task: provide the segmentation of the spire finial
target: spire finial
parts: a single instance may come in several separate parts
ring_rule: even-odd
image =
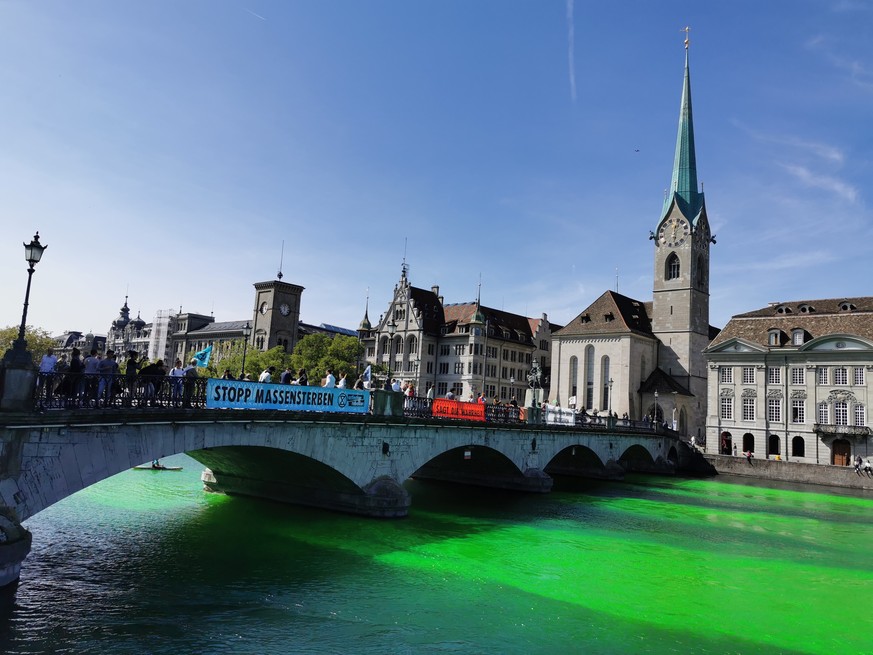
[[[280,262],[278,271],[277,275],[277,279],[281,281],[283,276],[282,269],[283,265],[284,247],[284,240],[282,240],[281,245],[280,258]]]
[[[680,32],[684,32],[685,34],[684,46],[687,51],[689,49],[690,39],[689,33],[691,28],[689,27],[691,26],[685,26],[687,27],[681,29]]]

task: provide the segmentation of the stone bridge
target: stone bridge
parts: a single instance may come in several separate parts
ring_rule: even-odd
[[[606,426],[567,427],[538,424],[496,424],[366,415],[341,415],[271,411],[101,411],[95,410],[24,415],[14,419],[6,414],[0,422],[0,501],[20,522],[81,489],[154,458],[185,452],[206,467],[202,478],[208,490],[259,497],[378,517],[406,516],[411,500],[402,483],[412,476],[523,491],[549,492],[554,474],[604,478],[619,478],[626,471],[674,473],[685,444],[666,432]]]
[[[160,457],[184,452],[205,466],[202,477],[206,490],[264,498],[377,517],[401,517],[406,515],[412,501],[403,484],[410,476],[521,491],[544,493],[552,489],[552,474],[615,479],[630,471],[670,474],[694,463],[694,453],[673,433],[641,426],[506,424],[388,416],[252,410],[88,410],[0,414],[0,543],[0,587],[16,580],[30,547],[30,535],[20,523],[73,493],[118,473]]]

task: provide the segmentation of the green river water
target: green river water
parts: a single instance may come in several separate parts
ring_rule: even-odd
[[[580,483],[548,495],[526,495],[409,481],[414,506],[407,520],[374,520],[202,492],[197,463],[181,454],[163,462],[185,466],[182,472],[128,471],[83,491],[28,520],[35,542],[17,590],[0,609],[0,653],[702,653],[873,653],[873,494],[852,495],[719,479],[632,478],[620,483]]]

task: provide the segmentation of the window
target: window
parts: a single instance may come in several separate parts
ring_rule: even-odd
[[[448,356],[450,353],[450,349],[448,344],[442,344],[440,347],[440,355],[443,356]]]
[[[435,351],[435,344],[431,343],[429,343],[427,347],[427,354],[430,355],[434,355]]]
[[[805,385],[805,369],[802,367],[791,367],[790,371],[791,377],[791,385]]]
[[[854,385],[859,386],[865,385],[865,372],[863,367],[855,367],[853,371],[853,375]]]
[[[447,393],[448,387],[446,382],[438,382],[437,385],[437,390],[436,392],[438,396],[445,396]]]
[[[847,369],[844,367],[836,367],[834,370],[834,385],[848,385],[848,378]]]
[[[802,345],[804,342],[804,330],[800,329],[796,329],[792,331],[792,345]]]
[[[488,346],[486,349],[486,357],[489,358],[497,358],[498,356],[498,348],[495,346]]]
[[[464,370],[464,363],[462,362],[456,362],[454,366],[454,372],[456,375],[463,374]]]
[[[525,358],[525,363],[529,365],[530,365],[532,360],[531,357],[531,353],[526,353]]]
[[[719,367],[720,379],[721,383],[729,384],[733,383],[733,367]]]
[[[539,347],[541,350],[548,351],[549,347],[549,344],[547,340],[540,340],[540,344]]]
[[[601,360],[601,382],[602,386],[601,397],[601,410],[609,410],[609,400],[610,360],[608,356],[603,356]]]
[[[508,368],[504,366],[504,367],[501,368],[501,378],[504,379],[508,379]]]
[[[742,419],[745,421],[755,421],[755,398],[743,398],[742,403]]]
[[[866,413],[865,406],[861,404],[854,405],[854,417],[856,426],[866,426]]]
[[[825,367],[817,367],[817,385],[829,385],[829,380],[828,369]]]
[[[448,369],[449,365],[448,362],[441,362],[439,365],[439,374],[443,375],[448,374],[449,368]]]
[[[488,365],[486,368],[486,373],[488,377],[496,377],[497,375],[497,365],[491,364],[493,365]]]
[[[367,349],[367,357],[370,358],[374,358],[375,356],[375,347],[371,346],[370,345]]]
[[[838,401],[834,403],[834,425],[848,425],[848,404],[844,401]]]
[[[511,351],[510,354],[510,361],[512,362],[516,362],[517,360],[517,352],[515,351]]]
[[[781,399],[777,398],[767,398],[767,419],[771,422],[781,422]]]
[[[768,345],[773,346],[779,346],[781,343],[780,334],[780,330],[770,330],[768,333]]]
[[[781,369],[778,367],[768,367],[768,384],[781,384]]]
[[[426,371],[429,375],[433,373],[433,362],[428,361],[426,365]]]
[[[823,402],[818,405],[818,424],[829,424],[829,409],[827,403]]]
[[[672,253],[668,258],[666,262],[666,279],[669,280],[678,279],[680,276],[680,261],[676,253]]]
[[[456,344],[454,347],[454,354],[457,356],[462,356],[466,355],[466,344]]]
[[[508,360],[509,356],[508,350],[507,349],[503,349],[502,353],[502,357],[504,360]]]
[[[729,397],[722,397],[720,400],[720,418],[727,420],[733,420],[733,398]]]
[[[584,380],[585,386],[585,401],[583,406],[590,409],[594,407],[594,362],[595,350],[592,345],[587,345],[584,352],[585,362],[584,360],[585,372]]]
[[[742,371],[743,379],[743,384],[755,384],[755,367],[743,367]]]
[[[463,383],[457,382],[452,384],[452,390],[457,399],[461,399],[463,395]]]
[[[803,438],[799,436],[795,436],[792,440],[792,451],[791,455],[794,457],[805,457],[805,443]]]
[[[577,357],[573,356],[570,358],[569,369],[569,378],[570,396],[576,396],[578,389],[578,361]]]
[[[805,423],[805,401],[801,399],[792,399],[791,422],[794,423]]]

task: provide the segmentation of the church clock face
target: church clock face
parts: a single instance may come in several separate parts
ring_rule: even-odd
[[[259,308],[259,312],[263,315],[266,315],[268,308],[268,306],[266,302],[262,302]]]
[[[287,316],[289,315],[291,310],[290,306],[286,303],[284,303],[280,305],[279,310],[282,316]]]
[[[690,234],[690,227],[686,221],[674,216],[663,224],[659,231],[659,242],[669,247],[676,247],[681,245],[686,241]]]

